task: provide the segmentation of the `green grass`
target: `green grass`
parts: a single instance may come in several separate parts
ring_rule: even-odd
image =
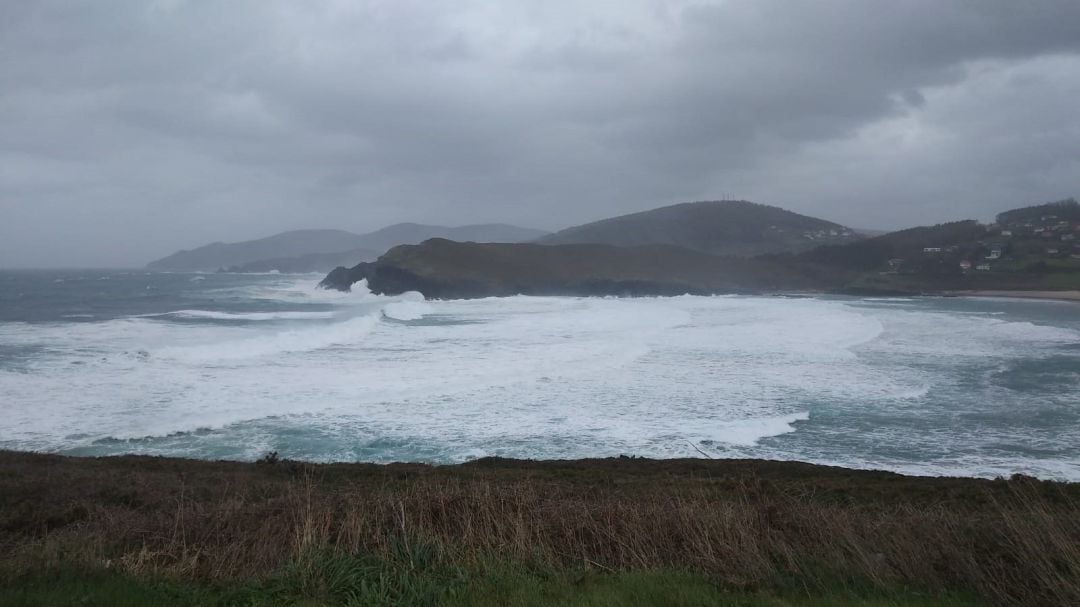
[[[742,591],[728,591],[702,576],[674,571],[646,571],[633,573],[560,575],[548,577],[509,572],[503,572],[483,578],[449,605],[492,607],[502,606],[528,607],[565,606],[612,607],[628,605],[687,606],[790,607],[822,607],[839,606],[862,607],[902,607],[943,606],[964,607],[984,604],[970,600],[939,596],[929,597],[899,592],[892,595],[848,593],[840,591],[829,593],[777,595]]]
[[[1070,273],[1060,273],[1050,274],[1044,277],[1042,282],[1045,288],[1057,290],[1073,290],[1080,289],[1080,272],[1074,272]]]
[[[398,569],[366,559],[324,559],[303,574],[294,569],[265,580],[236,585],[209,585],[133,576],[109,570],[72,569],[12,578],[0,583],[0,605],[14,607],[80,606],[123,607],[159,606],[256,607],[284,605],[323,606],[445,605],[449,607],[530,607],[565,606],[610,607],[626,605],[768,607],[969,607],[985,603],[959,597],[925,596],[907,592],[862,594],[848,591],[808,595],[727,591],[703,576],[675,571],[616,573],[577,571],[540,571],[526,568],[494,567],[471,573]]]

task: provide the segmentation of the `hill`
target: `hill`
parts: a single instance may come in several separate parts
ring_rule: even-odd
[[[522,294],[539,295],[665,295],[760,292],[781,289],[816,289],[825,286],[817,277],[769,260],[717,257],[696,251],[664,245],[626,247],[598,244],[559,245],[476,243],[464,243],[433,238],[418,245],[397,246],[373,263],[362,263],[350,269],[342,267],[331,272],[320,286],[348,291],[353,283],[366,279],[372,292],[385,294],[418,291],[430,298],[465,298]]]
[[[1035,227],[1050,222],[1054,223],[1061,222],[1080,222],[1080,204],[1074,199],[1070,198],[1064,200],[1015,209],[998,214],[996,221],[1000,226],[1011,227]]]
[[[844,245],[822,247],[794,256],[774,255],[769,258],[779,263],[828,269],[846,281],[845,290],[851,292],[928,292],[975,290],[1055,290],[1080,289],[1080,206],[1072,199],[1008,211],[997,215],[997,224],[986,225],[970,220],[907,229]]]
[[[323,287],[347,290],[355,282],[365,278],[373,291],[388,293],[417,290],[430,297],[469,297],[518,294],[555,295],[647,295],[812,290],[852,293],[935,293],[978,290],[1024,290],[1047,291],[1080,289],[1080,205],[1071,200],[1003,212],[996,224],[986,225],[970,220],[911,228],[868,238],[853,236],[851,242],[829,244],[798,253],[784,252],[748,257],[720,256],[667,244],[632,246],[608,244],[548,244],[572,229],[539,240],[542,244],[482,245],[433,239],[416,246],[396,247],[375,262],[337,268],[323,282]],[[755,217],[803,217],[779,209],[746,203],[693,203],[610,220],[601,231],[617,230],[620,224],[656,236],[663,226],[680,226],[691,217],[748,212]],[[698,242],[720,242],[723,237],[709,237],[697,226]],[[671,217],[650,228],[642,217]]]
[[[413,244],[435,237],[493,242],[516,242],[532,240],[547,233],[540,231],[503,224],[489,224],[452,227],[402,223],[365,234],[357,234],[341,230],[295,230],[260,239],[233,243],[217,242],[190,250],[183,250],[147,264],[147,269],[162,271],[212,271],[224,268],[242,271],[267,271],[272,270],[300,272],[326,271],[345,262],[345,266],[376,257],[394,246],[401,244]],[[358,252],[357,257],[349,258],[348,253]]]
[[[806,251],[820,245],[852,242],[863,238],[856,231],[835,223],[802,215],[776,207],[741,201],[707,201],[680,204],[612,218],[566,229],[539,239],[539,243],[552,245],[593,243],[621,246],[672,245],[714,255],[752,256],[769,253]]]
[[[965,220],[935,226],[910,228],[843,245],[826,245],[801,254],[799,259],[834,267],[864,272],[887,268],[890,260],[898,259],[911,260],[920,259],[925,248],[947,249],[962,243],[969,244],[976,243],[987,234],[986,228],[973,220]]]

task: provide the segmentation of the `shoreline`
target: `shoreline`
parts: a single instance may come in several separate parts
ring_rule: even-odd
[[[540,459],[488,456],[456,463],[435,463],[419,461],[376,462],[372,461],[319,461],[290,459],[271,452],[256,460],[217,459],[132,453],[121,453],[105,455],[78,455],[40,451],[13,450],[0,448],[0,471],[13,461],[37,464],[81,464],[99,466],[117,466],[127,469],[145,466],[152,469],[208,468],[303,469],[308,471],[325,470],[337,473],[410,470],[435,473],[444,472],[455,474],[464,470],[503,469],[522,471],[582,470],[645,473],[662,472],[666,474],[708,470],[714,473],[729,474],[751,471],[755,474],[777,477],[792,475],[797,478],[844,476],[874,478],[894,477],[918,481],[998,482],[1006,477],[906,473],[882,468],[865,468],[788,459],[701,457],[656,458],[632,455],[585,457],[565,459]],[[1080,481],[1037,477],[1021,473],[1015,473],[1010,476],[1041,482],[1080,486]]]
[[[1035,290],[965,290],[961,291],[943,291],[940,295],[950,297],[997,298],[1022,299],[1076,303],[1080,303],[1080,291],[1074,290],[1055,291]]]
[[[756,474],[767,470],[770,476],[784,477],[790,474],[798,478],[843,476],[873,478],[895,477],[917,481],[997,482],[1017,478],[1040,482],[1080,486],[1080,479],[1038,475],[1030,471],[980,475],[940,472],[910,471],[815,462],[795,459],[741,458],[691,456],[666,458],[631,455],[580,457],[564,459],[540,459],[491,456],[451,463],[443,463],[407,460],[399,461],[326,461],[291,459],[270,451],[257,460],[219,459],[135,453],[118,453],[102,455],[83,455],[53,452],[16,450],[0,448],[0,471],[9,460],[25,458],[90,464],[134,466],[203,467],[232,467],[239,468],[275,466],[309,470],[361,471],[411,469],[455,474],[466,469],[501,468],[520,470],[544,470],[573,469],[577,470],[656,471],[674,472],[710,470],[714,473],[731,474],[752,470]]]

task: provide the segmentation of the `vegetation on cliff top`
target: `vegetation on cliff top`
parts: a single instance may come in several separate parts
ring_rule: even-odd
[[[515,295],[670,295],[719,293],[749,293],[782,289],[813,289],[821,287],[820,278],[797,268],[770,260],[720,257],[671,246],[619,247],[598,244],[549,246],[533,244],[464,243],[434,238],[419,245],[395,247],[375,263],[361,264],[349,270],[342,268],[329,275],[323,284],[327,287],[346,289],[359,280],[366,279],[373,292],[391,294],[417,290],[430,298],[452,298]]]

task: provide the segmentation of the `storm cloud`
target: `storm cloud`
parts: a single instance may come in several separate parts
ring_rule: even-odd
[[[772,204],[857,227],[886,229],[963,218],[988,219],[1002,209],[1080,194],[1080,4],[1072,0],[1023,2],[914,0],[901,2],[732,0],[715,2],[603,1],[470,2],[249,0],[232,2],[45,1],[0,3],[0,266],[131,265],[213,240],[243,240],[293,228],[328,227],[365,231],[403,220],[451,225],[496,221],[550,229],[677,202],[734,197]]]

